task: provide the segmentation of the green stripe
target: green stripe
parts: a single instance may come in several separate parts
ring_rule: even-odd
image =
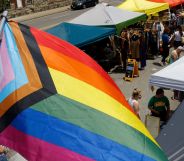
[[[34,105],[33,110],[37,110],[60,119],[71,123],[81,127],[95,133],[105,137],[121,144],[130,148],[131,149],[135,150],[140,153],[142,153],[158,161],[163,161],[167,160],[160,148],[144,135],[138,131],[131,127],[103,113],[77,102],[57,94],[54,96],[52,96]],[[46,108],[50,106],[50,109]]]

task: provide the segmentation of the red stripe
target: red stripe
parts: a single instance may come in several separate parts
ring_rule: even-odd
[[[120,90],[108,74],[92,59],[88,55],[84,53],[79,49],[65,41],[62,40],[52,35],[42,31],[38,30],[34,28],[31,28],[31,31],[39,45],[45,46],[59,52],[63,60],[63,56],[61,55],[65,55],[71,59],[75,60],[73,61],[78,61],[83,64],[90,68],[96,72],[100,74],[99,75],[109,82],[117,91],[118,92],[122,94],[122,93]],[[127,101],[125,101],[124,95],[122,98],[122,95],[118,95],[118,99],[115,96],[113,92],[110,96],[114,97],[124,105],[127,108],[131,111],[133,112],[132,108],[130,106]],[[48,56],[48,60],[51,59],[52,53]],[[44,56],[46,55],[44,54],[43,54]],[[44,59],[46,59],[45,57]],[[93,79],[92,77],[91,79]]]
[[[33,137],[23,133],[11,126],[8,126],[0,135],[0,144],[1,144],[13,149],[18,152],[28,160],[31,161],[37,161],[35,160],[44,161],[62,161],[60,160],[67,161],[94,161],[91,159],[74,152],[69,150],[62,147],[59,147],[55,145],[49,143]]]
[[[42,31],[38,30],[34,28],[31,28],[31,31],[39,45],[42,45],[55,50],[58,52],[60,52],[65,55],[78,61],[88,66],[97,72],[107,80],[120,91],[116,84],[114,82],[107,74],[93,59],[76,47],[67,42],[60,39],[52,35]],[[97,53],[100,54],[102,53]]]

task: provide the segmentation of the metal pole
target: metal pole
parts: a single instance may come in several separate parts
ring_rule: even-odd
[[[2,32],[4,25],[5,24],[8,13],[8,11],[4,11],[2,17],[0,24],[0,35],[2,35]]]

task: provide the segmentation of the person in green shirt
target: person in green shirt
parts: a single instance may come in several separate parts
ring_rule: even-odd
[[[157,88],[156,95],[154,96],[149,100],[148,107],[151,111],[151,115],[154,116],[159,117],[161,121],[165,121],[164,122],[168,120],[170,112],[170,104],[168,99],[165,95],[164,97],[164,90],[161,88],[159,88],[158,90]]]

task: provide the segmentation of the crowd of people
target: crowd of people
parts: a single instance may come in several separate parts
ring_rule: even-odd
[[[118,55],[118,57],[116,64],[117,63],[121,64],[123,68],[123,71],[126,71],[127,62],[128,58],[134,59],[138,62],[139,66],[139,70],[143,70],[146,66],[146,60],[150,58],[153,59],[158,56],[162,56],[161,65],[165,66],[169,62],[167,61],[168,57],[168,56],[173,55],[168,51],[177,50],[178,55],[173,57],[171,57],[171,59],[169,63],[171,63],[180,57],[180,50],[184,50],[181,48],[184,44],[184,33],[181,24],[176,15],[172,11],[172,20],[163,22],[158,18],[153,22],[150,23],[149,21],[131,26],[127,27],[129,28],[124,28],[121,33],[120,36],[115,36],[114,41],[115,45],[112,45],[112,42],[110,43],[111,53],[115,53],[113,49],[115,46],[116,50],[118,48],[120,52],[120,57],[119,54],[112,54],[110,55],[114,55],[110,58],[113,59]],[[105,52],[104,53],[104,55],[108,55]],[[121,59],[119,62],[118,60],[119,59]]]
[[[166,21],[162,22],[158,17],[153,21],[148,21],[133,25],[123,29],[119,36],[117,35],[111,37],[100,41],[86,47],[85,46],[83,50],[96,60],[104,69],[105,71],[109,72],[115,65],[119,65],[122,67],[122,71],[125,72],[126,70],[128,58],[134,59],[138,62],[139,66],[139,70],[144,70],[146,66],[146,60],[151,58],[152,59],[159,56],[162,56],[161,65],[165,66],[168,62],[168,58],[170,49],[175,50],[180,46],[179,50],[184,50],[180,47],[184,45],[184,33],[182,28],[176,16],[172,12],[173,17],[171,21]],[[175,60],[176,57],[172,58],[170,63]],[[179,54],[178,57],[179,59]]]
[[[180,57],[180,53],[184,50],[182,46],[184,45],[184,33],[181,26],[179,24],[173,31],[173,27],[171,28],[167,23],[165,24],[160,23],[162,22],[156,21],[152,26],[153,27],[141,29],[140,30],[134,29],[126,30],[122,31],[121,36],[121,49],[123,61],[123,67],[126,71],[126,62],[128,57],[131,58],[136,59],[139,64],[139,69],[144,69],[146,66],[146,61],[149,57],[150,56],[153,58],[159,55],[162,56],[161,65],[165,66],[167,62],[166,59],[168,56],[171,58],[169,63],[171,63],[175,61]],[[173,52],[169,56],[169,51]],[[171,51],[174,50],[174,52]]]
[[[135,29],[132,33],[132,30],[124,30],[121,35],[122,39],[121,41],[124,42],[126,37],[126,41],[130,44],[126,44],[129,48],[126,47],[126,52],[124,51],[123,42],[122,45],[122,54],[128,55],[129,57],[137,60],[140,64],[140,68],[144,69],[146,65],[146,60],[150,54],[153,58],[158,56],[162,57],[160,64],[162,66],[170,65],[176,61],[181,57],[181,53],[184,52],[184,32],[182,27],[177,21],[177,17],[173,14],[172,16],[173,18],[170,23],[163,23],[157,19],[152,25],[144,25],[144,29],[139,30]],[[156,94],[148,101],[148,107],[151,116],[158,117],[164,124],[168,120],[171,115],[170,107],[170,103],[168,97],[164,95],[164,89],[160,88],[156,90]],[[131,97],[127,100],[139,119],[140,117],[140,111],[139,100],[141,97],[141,92],[137,88],[133,90]],[[183,92],[174,90],[172,99],[182,101],[181,96]],[[125,32],[128,36],[125,37]]]

